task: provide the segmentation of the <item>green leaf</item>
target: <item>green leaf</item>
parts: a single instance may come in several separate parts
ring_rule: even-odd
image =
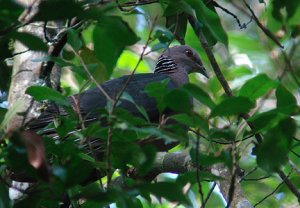
[[[38,21],[42,21],[59,20],[68,19],[77,16],[82,13],[84,13],[82,6],[81,7],[82,3],[72,0],[52,0],[48,1],[41,1],[41,2],[38,6],[37,12],[34,16],[32,20],[33,22]]]
[[[9,108],[4,117],[4,118],[1,123],[0,127],[1,131],[11,120],[14,116],[16,116],[17,113],[22,109],[23,103],[21,99],[19,99],[10,107]]]
[[[139,135],[141,137],[155,136],[161,139],[163,139],[165,144],[174,143],[174,142],[183,141],[186,139],[184,138],[182,138],[182,136],[175,132],[176,131],[170,132],[165,130],[152,127],[142,127],[144,128],[131,127],[132,130],[136,131]]]
[[[171,43],[174,39],[174,35],[170,30],[165,28],[161,28],[161,29],[156,30],[154,37],[155,40],[156,38],[160,41],[159,42],[168,46],[170,42]]]
[[[94,47],[96,56],[106,67],[107,74],[110,76],[112,71],[115,66],[120,55],[126,46],[132,45],[132,44],[136,43],[139,39],[133,31],[126,22],[125,22],[119,17],[113,16],[109,16],[111,17],[102,18],[100,22],[95,26],[93,33]]]
[[[176,120],[176,121],[192,128],[200,128],[202,132],[203,131],[208,132],[209,127],[208,126],[208,121],[204,118],[203,118],[198,115],[193,115],[195,114],[190,115],[186,114],[176,114],[176,115],[169,117],[172,119]]]
[[[222,151],[221,153],[217,155],[211,154],[204,154],[199,152],[198,159],[200,165],[203,166],[207,166],[205,167],[211,166],[214,164],[220,163],[224,163],[227,167],[231,167],[232,165],[232,159],[231,155],[229,151]],[[200,151],[199,150],[195,150],[195,148],[194,148],[190,150],[190,154],[192,159],[195,164],[196,162],[196,151]]]
[[[76,129],[76,125],[79,123],[77,121],[64,116],[60,116],[58,120],[57,118],[59,124],[57,126],[55,129],[56,129],[56,131],[60,137],[61,138],[63,138],[67,136],[69,132],[74,131],[72,130]]]
[[[194,184],[197,183],[197,172],[193,171],[195,172],[187,172],[183,174],[180,174],[176,180],[176,184],[177,183],[184,185],[188,183]],[[200,181],[212,181],[221,180],[223,179],[219,176],[213,175],[212,173],[208,172],[201,171],[199,174],[199,177]]]
[[[188,4],[184,1],[170,1],[167,7],[164,11],[164,16],[169,16],[182,13],[184,12],[191,15],[193,14],[193,8]]]
[[[277,87],[278,83],[270,78],[264,74],[260,74],[255,77],[249,80],[244,84],[240,90],[239,95],[239,96],[243,96],[248,98],[254,101],[258,98],[262,96],[271,89],[273,89]]]
[[[167,79],[160,82],[155,82],[147,84],[145,88],[145,92],[151,97],[155,98],[156,101],[158,105],[157,106],[157,107],[160,113],[161,112],[164,110],[165,106],[163,102],[164,96],[170,91],[167,86],[170,80],[168,79]]]
[[[43,40],[36,36],[30,33],[22,32],[15,32],[10,36],[15,39],[16,39],[26,46],[31,50],[38,51],[47,51],[48,47],[46,45],[43,41]]]
[[[255,103],[253,102],[249,99],[245,97],[231,97],[226,99],[216,106],[212,111],[210,116],[212,117],[219,116],[225,116],[236,115],[242,113],[246,113],[250,111],[251,109],[255,107]]]
[[[146,111],[143,107],[136,104],[136,103],[130,95],[131,94],[129,94],[126,92],[124,92],[121,97],[121,100],[126,100],[134,104],[135,106],[144,118],[148,121],[150,121],[150,120]]]
[[[67,41],[72,47],[75,51],[77,51],[81,49],[82,45],[82,43],[78,35],[77,31],[73,30],[75,29],[70,28],[69,30],[68,28],[67,35]]]
[[[135,167],[142,163],[144,159],[144,155],[141,150],[140,146],[132,142],[122,141],[116,141],[112,143],[111,150],[112,151],[111,158],[112,163],[114,168],[120,168],[124,170],[126,170],[126,166],[129,164],[135,166]]]
[[[284,108],[289,107],[293,108],[297,106],[297,102],[296,99],[293,94],[289,92],[286,88],[281,85],[280,84],[277,88],[276,92],[277,104],[277,108]]]
[[[48,87],[40,86],[32,86],[28,88],[27,88],[25,93],[30,95],[36,99],[38,101],[49,100],[57,102],[59,104],[63,105],[68,106],[69,104],[66,97],[61,94],[53,89]]]
[[[291,145],[294,134],[295,134],[296,128],[295,122],[292,119],[288,118],[281,121],[276,127],[272,129],[266,134],[262,143],[257,146],[254,150],[254,154],[256,154],[257,158],[257,164],[266,171],[270,173],[270,172],[274,172],[288,161],[288,154],[290,150]]]
[[[299,7],[299,2],[297,1],[287,1],[277,0],[273,0],[272,2],[273,6],[273,9],[272,13],[273,17],[279,21],[283,21],[284,19],[282,14],[282,10],[285,9],[287,13],[287,20],[291,18],[296,12]]]
[[[0,123],[4,120],[5,116],[6,112],[7,114],[7,109],[3,108],[0,107]]]
[[[203,1],[199,0],[200,1],[190,0],[184,0],[195,10],[198,21],[200,21],[204,26],[203,25],[204,34],[206,34],[206,36],[212,36],[215,40],[219,41],[227,46],[228,44],[228,40],[227,35],[224,30],[222,26],[218,15],[214,9],[214,11],[208,8]]]
[[[187,93],[179,89],[175,89],[170,92],[166,94],[163,101],[166,106],[166,107],[170,107],[173,110],[180,113],[181,112],[190,112],[192,109],[192,104],[190,98]]]
[[[0,207],[5,208],[7,208],[12,207],[10,203],[10,201],[8,193],[8,189],[7,185],[1,182],[0,183]]]
[[[183,89],[200,102],[212,109],[213,108],[217,105],[212,101],[212,100],[208,94],[206,92],[196,85],[189,83],[185,85],[184,84]]]
[[[235,133],[232,129],[228,128],[224,129],[210,129],[209,139],[214,141],[218,141],[225,140],[225,142],[227,142],[234,141],[236,137],[235,134]]]
[[[65,61],[64,59],[58,57],[44,56],[44,57],[33,59],[32,62],[43,62],[52,61],[59,65],[59,66],[63,67],[70,66],[74,67],[77,66],[73,64],[73,63]]]
[[[142,193],[142,195],[145,194],[150,194],[150,193],[156,196],[157,197],[163,197],[168,200],[174,202],[179,202],[186,205],[191,204],[183,193],[182,187],[180,185],[173,182],[158,182],[156,183],[151,183],[140,186],[140,189]]]
[[[288,116],[282,113],[277,109],[275,109],[273,110],[257,114],[248,119],[249,122],[252,122],[255,128],[255,132],[259,132],[268,130],[278,125],[279,122],[284,119]]]

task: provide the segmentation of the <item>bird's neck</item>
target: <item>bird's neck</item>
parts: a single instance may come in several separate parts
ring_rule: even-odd
[[[174,84],[178,87],[183,85],[189,82],[189,78],[187,72],[185,71],[179,70],[173,73],[168,74],[168,75],[171,79]]]

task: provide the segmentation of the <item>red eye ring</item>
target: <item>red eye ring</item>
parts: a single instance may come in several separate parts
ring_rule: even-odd
[[[185,52],[185,54],[189,57],[193,57],[193,53],[190,49],[186,49]]]

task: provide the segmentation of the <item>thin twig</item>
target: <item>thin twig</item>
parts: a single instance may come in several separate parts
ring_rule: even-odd
[[[270,175],[266,176],[265,176],[257,178],[243,178],[243,181],[257,181],[267,179],[271,177]]]
[[[200,168],[199,170],[200,164],[199,160],[200,154],[199,155],[200,148],[199,150],[200,146],[200,139],[199,134],[197,134],[196,143],[196,150],[195,154],[196,160],[196,168],[197,166],[196,173],[196,178],[198,187],[198,191],[200,195],[201,199],[201,202],[203,205],[204,201],[204,196],[201,183],[200,174]],[[199,132],[199,129],[197,129],[197,132]]]
[[[234,198],[235,186],[236,182],[237,170],[238,165],[237,164],[237,158],[236,143],[233,141],[231,145],[232,149],[232,150],[233,166],[231,175],[232,175],[230,182],[230,186],[228,192],[228,201],[226,207],[227,208],[229,208]]]
[[[210,3],[212,3],[215,7],[219,8],[225,12],[226,13],[232,16],[237,22],[240,29],[245,29],[247,28],[247,24],[248,26],[252,21],[252,17],[249,21],[249,22],[241,24],[240,20],[239,19],[235,14],[231,12],[227,9],[220,5],[215,1],[211,1]]]
[[[273,191],[260,200],[260,201],[253,205],[255,207],[264,201],[269,197],[275,193],[281,186],[282,185],[284,184],[285,180],[286,179],[291,175],[292,171],[292,169],[289,174],[286,176],[284,177],[286,177]]]
[[[99,83],[98,83],[90,72],[87,66],[82,58],[77,51],[75,51],[71,46],[70,48],[79,60],[83,68],[87,74],[89,78],[103,94],[106,98],[108,101],[113,102],[115,101],[107,94],[107,93]]]
[[[213,184],[207,196],[201,206],[201,208],[205,208],[206,205],[210,197],[213,192],[213,191],[217,184],[216,182],[213,182]]]
[[[266,35],[277,45],[282,48],[284,48],[283,44],[282,46],[281,44],[277,39],[273,33],[263,25],[260,22],[256,16],[254,12],[251,8],[246,2],[245,0],[244,1],[244,2],[249,11],[251,12],[252,16],[252,17],[257,24],[258,26],[265,34]]]

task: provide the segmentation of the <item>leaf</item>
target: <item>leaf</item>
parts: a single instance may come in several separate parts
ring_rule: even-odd
[[[122,141],[116,141],[112,143],[111,150],[112,151],[111,158],[112,163],[114,168],[120,168],[124,170],[126,170],[126,168],[128,164],[132,165],[136,167],[137,166],[142,162],[144,158],[144,154],[142,153],[141,148],[140,146],[132,142]]]
[[[176,13],[172,15],[167,15],[166,13],[170,5],[169,5],[165,11],[166,19],[166,27],[170,29],[170,30],[174,35],[177,40],[182,44],[185,44],[184,37],[185,39],[186,28],[187,30],[188,17],[186,13],[181,13],[179,8],[176,8]],[[192,14],[192,8],[188,8],[191,14]],[[187,7],[191,7],[184,2],[183,2]],[[180,4],[179,6],[177,2],[176,5],[180,7]]]
[[[277,87],[278,83],[270,78],[264,74],[260,74],[255,77],[249,80],[244,84],[240,90],[239,95],[240,96],[246,97],[254,101],[258,98],[262,96],[271,89],[273,89]]]
[[[287,1],[277,0],[273,0],[272,2],[273,6],[273,10],[272,13],[273,17],[279,21],[283,21],[284,19],[282,13],[282,11],[285,7],[287,14],[287,20],[291,18],[295,13],[299,7],[299,2],[297,1]]]
[[[4,208],[8,208],[12,207],[10,201],[8,193],[8,189],[7,185],[1,182],[0,183],[0,207]]]
[[[38,51],[47,51],[48,47],[46,45],[43,41],[43,40],[36,36],[30,33],[22,32],[15,32],[13,33],[12,33],[11,37],[18,40],[19,41],[31,50]]]
[[[189,83],[185,85],[184,84],[183,89],[200,102],[212,109],[213,108],[217,105],[212,101],[212,100],[208,94],[206,92],[196,85]]]
[[[199,155],[198,160],[200,165],[208,167],[218,163],[224,163],[227,167],[231,167],[232,165],[232,159],[231,155],[229,151],[223,151],[218,155],[208,154],[204,154],[199,152]],[[195,148],[194,148],[190,150],[190,154],[192,159],[195,164],[196,162],[196,152]]]
[[[204,118],[203,118],[198,115],[193,115],[195,114],[190,115],[186,114],[176,114],[176,115],[169,117],[172,119],[176,120],[176,121],[192,128],[200,128],[202,132],[203,131],[208,132],[208,121]]]
[[[58,117],[60,118],[56,119],[58,124],[55,129],[57,133],[60,137],[61,138],[65,138],[68,134],[70,132],[76,129],[76,125],[78,124],[78,121],[71,119],[65,116],[60,116]]]
[[[145,194],[150,194],[150,193],[156,196],[157,197],[163,197],[173,202],[179,202],[186,205],[191,204],[183,193],[182,187],[180,185],[173,182],[158,182],[156,183],[151,183],[140,186],[140,189],[142,193],[142,195]]]
[[[121,97],[122,100],[126,100],[134,104],[135,106],[144,118],[148,121],[150,121],[150,120],[146,111],[144,107],[143,109],[143,107],[136,104],[136,103],[130,95],[131,94],[129,94],[126,92],[124,92]]]
[[[119,17],[113,16],[109,16],[111,17],[106,17],[101,19],[94,29],[93,33],[94,47],[97,58],[105,65],[108,76],[111,76],[112,71],[115,66],[120,55],[126,46],[132,45],[132,44],[136,43],[139,39],[133,31],[126,22],[125,22]]]
[[[197,172],[193,171],[195,172],[187,172],[179,175],[177,179],[176,178],[176,183],[178,183],[184,185],[188,183],[194,184],[197,183]],[[223,179],[219,176],[213,175],[212,173],[208,172],[201,171],[199,174],[200,181],[212,181],[221,180]]]
[[[25,5],[23,5],[18,2],[14,1],[0,0],[0,4],[1,6],[0,10],[0,14],[1,30],[12,25],[14,23],[18,21],[18,18],[25,9]]]
[[[288,117],[286,115],[282,113],[277,109],[275,109],[269,111],[257,114],[248,119],[249,122],[252,122],[255,128],[255,132],[259,132],[268,130],[277,126],[280,121]]]
[[[48,56],[45,56],[43,57],[30,60],[33,62],[43,62],[52,61],[59,65],[59,66],[63,67],[70,66],[74,67],[77,66],[73,64],[73,63],[65,61],[65,60],[61,58]]]
[[[255,103],[250,100],[250,99],[243,97],[231,97],[226,99],[216,106],[212,111],[210,116],[212,117],[219,116],[224,116],[237,115],[237,114],[249,112],[251,109],[255,107]]]
[[[70,44],[75,51],[79,51],[81,49],[82,45],[82,43],[78,35],[77,31],[75,31],[75,30],[71,28],[67,30],[67,40],[68,44]]]
[[[192,110],[192,106],[190,98],[187,93],[179,89],[175,89],[170,92],[166,94],[163,101],[166,106],[166,107],[170,107],[173,110],[180,113],[181,112],[189,112]]]
[[[182,13],[184,12],[191,15],[193,14],[193,8],[188,4],[184,1],[170,1],[167,7],[164,11],[164,16],[169,16]]]
[[[204,26],[203,25],[204,34],[206,34],[206,36],[212,36],[215,40],[219,41],[227,46],[228,44],[228,40],[227,35],[224,30],[221,24],[218,14],[214,11],[208,8],[203,1],[187,0],[185,0],[195,11],[198,21],[202,23]]]
[[[158,44],[154,44],[151,48],[151,51],[154,51],[152,52],[157,51],[161,49],[167,49],[168,47],[168,45],[164,43],[156,43]]]
[[[53,89],[48,87],[40,86],[32,86],[28,88],[27,88],[25,93],[30,95],[36,99],[38,101],[49,100],[57,102],[59,104],[63,105],[68,106],[69,104],[66,97],[61,94]]]
[[[94,51],[84,46],[80,49],[79,53],[82,58],[83,59],[85,64],[87,65],[90,72],[98,83],[103,83],[103,82],[108,80],[109,77],[107,76],[106,71],[106,70],[103,63],[97,59],[97,58]],[[89,79],[87,76],[87,74],[83,68],[74,67],[72,70],[80,75],[85,78],[86,77],[88,81]],[[96,67],[91,67],[92,65]]]
[[[293,94],[289,92],[286,88],[281,85],[280,84],[277,88],[276,92],[277,104],[277,108],[282,108],[291,107],[293,109],[297,106],[297,102],[296,99]]]
[[[1,125],[0,126],[1,131],[11,120],[15,115],[16,117],[16,115],[22,108],[23,104],[22,99],[18,99],[14,104],[13,102],[13,105],[9,107],[9,109],[6,113],[3,120],[2,121]]]
[[[272,129],[266,134],[262,143],[255,147],[254,152],[257,157],[257,164],[263,169],[268,172],[274,172],[288,161],[288,153],[289,153],[293,137],[294,133],[295,135],[296,127],[295,123],[292,119],[288,118],[281,121],[277,126]]]
[[[216,141],[223,140],[228,141],[226,142],[234,141],[236,137],[235,134],[235,133],[232,129],[228,128],[224,128],[226,129],[210,129],[209,139],[212,140]]]
[[[6,114],[8,110],[4,108],[1,108],[0,106],[0,121],[1,123],[4,119],[5,117],[5,113]]]
[[[79,2],[72,0],[51,0],[47,1],[41,1],[38,6],[37,12],[34,16],[31,22],[40,21],[61,20],[65,19],[69,19],[73,17],[78,16],[78,14],[84,13],[81,2],[77,3]]]
[[[168,46],[173,40],[174,39],[174,35],[170,30],[165,28],[163,28],[156,30],[156,31],[154,35],[154,39],[156,39],[156,37],[159,41],[161,43]]]
[[[160,82],[153,82],[146,85],[145,89],[144,89],[147,94],[151,97],[155,98],[159,112],[162,112],[165,108],[165,106],[163,102],[164,96],[170,91],[167,86],[168,86],[170,80],[168,79],[167,79]]]

